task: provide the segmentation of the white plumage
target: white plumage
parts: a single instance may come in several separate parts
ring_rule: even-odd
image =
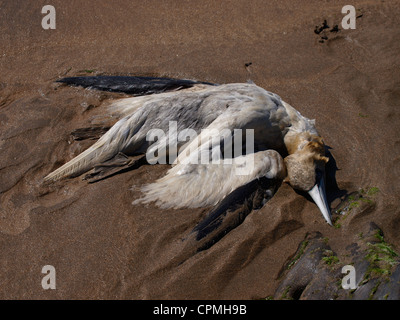
[[[321,160],[326,161],[323,152],[323,143],[315,127],[315,121],[306,118],[275,94],[267,91],[253,84],[228,84],[216,86],[200,84],[188,89],[145,96],[122,99],[111,105],[107,112],[117,115],[121,119],[90,148],[47,176],[44,180],[55,180],[71,176],[76,176],[88,171],[97,165],[112,158],[121,152],[127,155],[145,154],[151,148],[158,148],[163,141],[170,145],[170,140],[160,140],[153,144],[145,138],[150,129],[161,129],[168,135],[170,121],[176,121],[178,132],[188,128],[196,131],[198,137],[190,142],[178,142],[179,154],[177,162],[164,177],[142,188],[145,195],[134,203],[154,201],[162,207],[195,207],[215,205],[236,188],[262,176],[281,179],[285,177],[287,168],[289,175],[289,182],[301,189],[304,184],[313,186],[317,183],[315,172],[316,167]],[[247,175],[236,175],[237,164],[191,164],[186,163],[187,157],[193,157],[193,149],[200,154],[206,152],[211,157],[215,143],[210,147],[203,144],[210,139],[209,134],[210,129],[229,130],[234,134],[235,129],[254,129],[254,154],[240,156],[243,158],[254,157],[254,165]],[[294,174],[287,165],[298,160],[300,170]],[[288,153],[291,161],[285,162],[281,156]],[[307,176],[308,181],[302,181],[302,176]],[[221,137],[217,144],[224,142]],[[330,223],[325,212],[324,217]],[[206,133],[203,129],[209,129]],[[303,175],[303,171],[309,172]]]
[[[134,204],[143,203],[148,203],[156,200],[157,205],[163,208],[179,208],[188,207],[195,208],[215,205],[228,195],[239,187],[259,178],[264,177],[271,179],[283,179],[285,176],[285,167],[281,156],[274,150],[259,151],[253,155],[239,157],[244,159],[254,155],[254,169],[248,174],[237,174],[237,163],[227,164],[178,164],[169,170],[165,176],[153,183],[143,187],[144,197],[138,200],[134,201]]]

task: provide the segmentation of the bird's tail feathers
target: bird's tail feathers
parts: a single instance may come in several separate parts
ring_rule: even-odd
[[[95,165],[104,161],[111,157],[113,153],[111,150],[104,148],[104,144],[100,140],[85,151],[45,177],[43,181],[54,181],[62,179],[67,177],[71,177],[78,176],[92,169]]]

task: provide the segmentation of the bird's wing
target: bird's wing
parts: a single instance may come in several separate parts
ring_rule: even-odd
[[[197,252],[208,249],[221,239],[229,232],[241,224],[250,213],[254,210],[260,209],[268,200],[272,198],[279,187],[282,181],[278,179],[269,179],[265,177],[261,177],[246,184],[241,186],[229,194],[217,205],[199,222],[186,239],[187,246],[194,246]]]
[[[142,187],[143,197],[133,202],[134,204],[156,202],[156,204],[162,208],[204,207],[215,205],[225,198],[230,193],[240,187],[256,179],[263,177],[270,179],[283,179],[285,174],[285,168],[282,157],[275,150],[265,150],[253,154],[240,156],[233,159],[232,163],[222,163],[216,164],[212,163],[206,164],[184,164],[180,163],[170,169],[166,175],[155,182]],[[246,169],[247,174],[242,174],[242,168],[243,164],[247,165],[251,169]]]
[[[68,77],[57,80],[57,82],[75,86],[105,91],[126,93],[133,95],[146,95],[189,88],[193,87],[195,85],[201,84],[214,85],[214,84],[192,80],[167,78],[151,77],[125,76],[85,76],[83,77]]]
[[[241,136],[244,132],[236,131],[247,127],[255,118],[260,116],[260,109],[249,110],[250,106],[241,106],[233,106],[231,110],[220,115],[211,124],[189,143],[185,147],[179,154],[176,165],[168,171],[167,175],[153,183],[141,188],[146,196],[133,202],[135,203],[148,203],[154,201],[161,207],[165,208],[172,207],[176,208],[183,207],[198,207],[214,205],[221,201],[226,196],[239,187],[253,180],[264,176],[271,179],[279,177],[284,178],[285,170],[282,157],[275,150],[266,150],[255,153],[251,152],[247,154],[234,157],[221,159],[221,147],[227,139],[234,143],[235,134]],[[240,142],[240,155],[242,150],[242,146]],[[234,155],[235,149],[231,154]]]

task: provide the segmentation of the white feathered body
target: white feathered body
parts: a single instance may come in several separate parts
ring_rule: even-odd
[[[162,129],[167,135],[171,121],[177,122],[177,132],[188,128],[193,129],[199,134],[198,139],[202,139],[202,129],[215,129],[219,130],[254,129],[255,166],[252,172],[244,176],[235,174],[235,165],[218,164],[204,165],[184,164],[180,162],[169,170],[166,176],[143,188],[145,195],[141,202],[158,201],[159,205],[166,207],[195,207],[215,204],[237,187],[263,175],[271,178],[284,175],[284,163],[278,152],[268,149],[281,150],[285,149],[285,138],[306,131],[317,135],[314,122],[306,118],[275,94],[267,91],[253,84],[246,84],[229,84],[217,86],[200,85],[190,89],[145,96],[122,99],[111,105],[108,112],[119,115],[120,120],[90,148],[47,176],[45,180],[55,180],[70,176],[76,176],[88,171],[97,165],[112,158],[120,152],[129,155],[146,153],[149,147],[156,148],[158,144],[146,140],[147,132],[152,129]],[[178,147],[184,145],[183,141]],[[190,143],[184,147],[189,147]]]

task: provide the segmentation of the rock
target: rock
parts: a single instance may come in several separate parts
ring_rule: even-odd
[[[319,233],[306,236],[305,240],[300,244],[293,258],[285,266],[280,276],[282,280],[274,295],[274,299],[297,299],[312,300],[331,299],[350,300],[385,299],[398,300],[400,296],[400,266],[398,255],[393,249],[391,245],[385,242],[382,231],[375,223],[371,222],[367,231],[360,236],[357,242],[349,244],[346,248],[346,258],[355,269],[356,289],[343,289],[342,280],[345,275],[341,273],[342,267],[347,264],[342,262],[331,249],[326,238]]]
[[[306,236],[306,237],[299,246],[293,258],[287,262],[281,273],[284,273],[284,278],[277,290],[274,296],[275,299],[302,299],[304,294],[309,297],[311,292],[320,291],[314,280],[321,277],[320,266],[324,253],[331,250],[324,240],[321,233],[317,232]]]

